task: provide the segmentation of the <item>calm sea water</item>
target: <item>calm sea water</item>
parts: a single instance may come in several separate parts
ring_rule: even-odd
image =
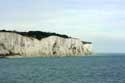
[[[0,59],[0,83],[125,83],[125,54],[100,54],[100,56],[96,56],[80,57],[66,57],[60,58],[56,57],[46,58],[22,58],[4,59],[5,58]]]

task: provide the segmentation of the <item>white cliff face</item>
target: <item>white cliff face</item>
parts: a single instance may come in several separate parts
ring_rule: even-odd
[[[83,44],[79,39],[69,38],[64,38],[56,36],[51,36],[44,38],[40,40],[39,40],[35,38],[23,36],[19,34],[15,33],[7,32],[0,32],[0,55],[12,55],[29,56],[74,56],[74,55],[76,56],[88,54],[91,54],[92,50],[91,48],[91,44]]]

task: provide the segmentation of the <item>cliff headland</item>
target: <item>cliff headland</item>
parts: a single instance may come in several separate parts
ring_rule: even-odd
[[[36,56],[46,57],[51,56],[80,56],[88,55],[92,53],[92,43],[90,42],[82,41],[79,39],[70,37],[66,35],[54,33],[47,32],[37,31],[21,32],[13,31],[0,30],[0,55],[1,57],[12,56],[16,56],[16,55],[25,57]]]

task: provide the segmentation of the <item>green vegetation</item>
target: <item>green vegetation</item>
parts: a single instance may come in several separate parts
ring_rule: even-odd
[[[19,34],[23,36],[32,37],[37,39],[40,40],[43,38],[45,38],[51,36],[58,36],[64,38],[72,38],[68,36],[63,34],[52,33],[48,32],[38,31],[34,31],[24,32],[12,31],[4,30],[0,30],[0,32],[8,32],[15,33]],[[83,44],[92,44],[92,42],[82,41]]]
[[[92,44],[92,42],[82,41],[83,44]]]
[[[51,36],[58,36],[64,38],[71,38],[66,35],[54,33],[47,32],[37,31],[33,31],[25,32],[11,31],[4,30],[0,30],[0,32],[7,32],[16,33],[24,36],[36,38],[36,39],[41,40],[43,38],[45,38]]]

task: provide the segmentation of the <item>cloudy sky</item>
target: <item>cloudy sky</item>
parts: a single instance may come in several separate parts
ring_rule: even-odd
[[[92,41],[93,43],[94,49],[98,52],[125,52],[125,5],[125,0],[0,0],[0,29],[16,30],[20,31],[37,30],[55,32],[64,34],[68,34],[70,36],[79,38],[82,40]]]

